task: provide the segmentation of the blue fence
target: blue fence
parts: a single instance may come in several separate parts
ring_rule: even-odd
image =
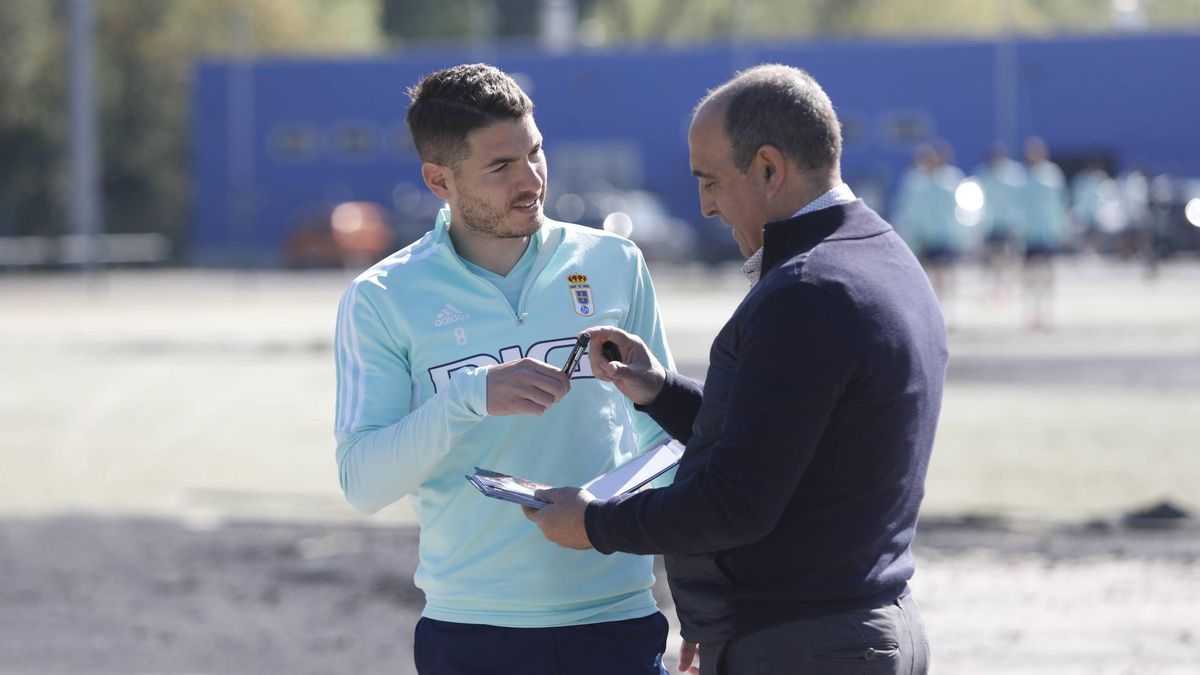
[[[403,90],[425,73],[460,62],[484,60],[516,75],[532,96],[549,157],[551,186],[572,188],[594,179],[658,193],[670,212],[699,226],[695,183],[688,169],[686,131],[691,109],[702,94],[742,68],[761,62],[783,62],[808,69],[828,91],[845,125],[844,176],[882,210],[916,143],[936,137],[945,139],[957,150],[957,163],[970,172],[998,133],[1014,150],[1028,134],[1045,137],[1053,155],[1069,166],[1086,156],[1102,155],[1117,169],[1136,167],[1148,172],[1200,176],[1200,75],[1200,35],[1142,35],[1130,37],[1023,39],[1008,43],[973,41],[918,42],[862,41],[714,45],[684,49],[627,49],[552,56],[530,49],[505,49],[485,54],[446,51],[357,60],[266,59],[249,62],[223,61],[198,63],[193,88],[191,150],[195,203],[190,258],[199,264],[279,264],[285,240],[303,224],[324,219],[331,203],[368,200],[389,208],[417,201],[424,190],[403,118],[409,101]]]

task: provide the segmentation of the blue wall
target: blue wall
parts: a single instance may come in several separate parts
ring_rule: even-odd
[[[555,180],[555,145],[625,140],[637,149],[644,188],[661,194],[672,213],[697,223],[696,185],[688,170],[686,130],[691,108],[706,90],[728,79],[738,69],[761,62],[783,62],[808,69],[826,88],[846,126],[843,172],[853,185],[875,180],[885,198],[908,163],[914,143],[926,137],[943,137],[956,147],[959,165],[972,170],[996,133],[997,45],[991,42],[911,42],[848,41],[793,44],[722,45],[670,50],[643,48],[553,56],[530,50],[504,50],[486,55],[447,51],[365,60],[260,60],[249,63],[209,62],[198,64],[193,88],[191,154],[195,195],[191,258],[202,264],[276,263],[285,234],[322,205],[353,199],[390,205],[397,183],[421,190],[417,160],[409,146],[403,117],[409,101],[403,90],[429,71],[462,62],[485,60],[521,77],[536,103],[536,119],[546,139],[552,186]],[[1200,35],[1150,36],[1023,40],[1014,42],[1017,81],[1012,149],[1028,134],[1042,135],[1059,158],[1103,152],[1122,168],[1200,176],[1200,136],[1195,123],[1200,106]],[[369,150],[354,156],[339,151],[335,138],[348,125],[378,133]],[[317,143],[311,154],[280,152],[281,131],[291,128]]]

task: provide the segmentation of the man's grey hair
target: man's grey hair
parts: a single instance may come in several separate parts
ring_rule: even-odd
[[[696,112],[710,102],[725,104],[724,130],[731,144],[735,166],[745,173],[759,148],[770,144],[800,166],[813,170],[836,167],[840,160],[842,140],[839,122],[831,101],[819,84],[805,70],[780,64],[765,64],[739,72],[734,78],[708,93],[696,107]]]

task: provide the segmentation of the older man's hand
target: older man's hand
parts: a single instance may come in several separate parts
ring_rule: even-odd
[[[596,498],[588,492],[576,487],[565,487],[537,491],[535,495],[537,499],[549,503],[541,509],[522,507],[526,517],[538,525],[547,539],[566,548],[584,550],[593,548],[588,538],[584,518],[584,514],[587,504]]]
[[[637,336],[613,327],[599,326],[590,328],[582,333],[589,337],[589,348],[588,355],[593,374],[599,380],[612,382],[624,395],[636,404],[650,405],[663,389],[666,377],[666,370],[641,339]],[[605,350],[606,344],[612,350]]]

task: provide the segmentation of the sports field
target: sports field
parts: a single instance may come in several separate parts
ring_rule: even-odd
[[[331,428],[333,408],[332,330],[337,300],[349,275],[341,273],[114,272],[89,281],[74,276],[0,275],[0,427],[5,430],[0,498],[0,673],[409,673],[408,645],[421,598],[410,582],[416,533],[403,504],[367,520],[344,505],[337,487]],[[1171,263],[1151,282],[1136,267],[1075,260],[1060,269],[1056,329],[1045,334],[1024,331],[1018,289],[998,298],[976,269],[965,270],[950,305],[952,363],[930,477],[915,585],[934,642],[935,673],[1200,673],[1200,531],[1193,520],[1170,521],[1165,529],[1130,529],[1121,515],[1165,500],[1188,512],[1200,511],[1200,262]],[[708,343],[745,289],[735,269],[653,268],[670,341],[681,370],[702,378]]]

